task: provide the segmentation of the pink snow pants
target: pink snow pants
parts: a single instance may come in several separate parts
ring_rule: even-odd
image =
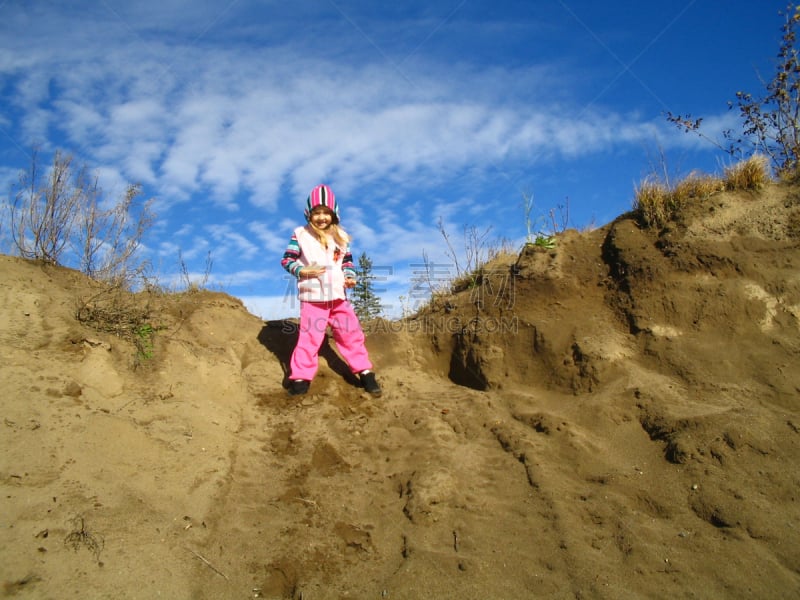
[[[346,300],[336,300],[328,302],[301,302],[299,330],[298,340],[290,360],[290,379],[312,381],[318,369],[318,354],[325,337],[327,326],[331,326],[334,341],[339,352],[354,374],[372,368],[365,345],[365,337],[359,321],[350,303]]]

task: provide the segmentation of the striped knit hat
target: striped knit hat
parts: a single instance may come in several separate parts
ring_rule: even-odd
[[[311,211],[318,206],[326,206],[333,212],[333,222],[337,224],[339,220],[338,213],[338,204],[336,201],[334,193],[328,185],[321,184],[313,188],[307,199],[306,208],[304,212],[306,219],[310,220]]]

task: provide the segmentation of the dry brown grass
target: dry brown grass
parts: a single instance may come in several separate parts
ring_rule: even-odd
[[[726,190],[755,190],[762,187],[771,181],[769,161],[767,157],[762,155],[755,155],[747,159],[724,169]]]
[[[690,202],[701,201],[706,198],[725,189],[725,182],[716,177],[698,172],[694,172],[672,187],[655,177],[648,178],[636,189],[634,209],[638,211],[644,224],[649,227],[663,227],[683,207]]]
[[[634,198],[634,209],[643,224],[647,227],[663,227],[679,213],[681,209],[691,203],[698,203],[722,191],[753,190],[760,188],[771,181],[768,158],[757,154],[748,159],[724,169],[724,178],[714,176],[698,172],[693,172],[672,187],[656,176],[648,177],[636,188]]]
[[[672,193],[675,197],[678,204],[682,205],[691,200],[696,199],[703,199],[717,193],[725,190],[725,182],[719,178],[711,175],[697,172],[693,172],[683,180],[676,185]]]
[[[643,223],[648,227],[663,226],[671,216],[673,210],[671,194],[668,186],[656,177],[648,177],[636,188],[634,196],[634,209],[639,215]]]

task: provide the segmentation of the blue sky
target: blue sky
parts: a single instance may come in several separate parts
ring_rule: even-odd
[[[6,189],[29,164],[34,145],[45,159],[56,149],[66,150],[97,174],[107,197],[118,197],[127,182],[141,183],[159,218],[145,240],[147,254],[165,285],[178,276],[180,255],[196,278],[203,274],[209,252],[213,265],[208,284],[242,299],[251,311],[267,319],[297,315],[292,285],[278,263],[294,227],[303,222],[302,206],[311,188],[322,181],[331,185],[341,203],[342,225],[353,235],[353,254],[368,253],[381,280],[375,284],[391,316],[420,301],[415,282],[424,255],[442,276],[455,272],[438,225],[440,220],[457,250],[463,248],[465,227],[487,232],[487,245],[522,245],[526,236],[522,194],[533,194],[535,217],[545,217],[551,209],[568,207],[569,225],[580,229],[606,223],[631,208],[635,184],[665,164],[672,177],[697,169],[718,173],[727,159],[711,145],[666,123],[664,111],[703,117],[708,136],[738,125],[737,114],[727,108],[739,89],[759,95],[771,74],[780,39],[784,0],[682,0],[661,2],[573,0],[442,0],[387,3],[358,0],[157,0],[0,1],[0,179]],[[2,213],[0,239],[8,249],[8,213]]]

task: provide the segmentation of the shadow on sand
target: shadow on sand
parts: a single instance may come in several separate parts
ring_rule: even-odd
[[[298,338],[298,324],[296,320],[289,319],[266,321],[258,335],[258,341],[266,348],[276,356],[280,363],[284,375],[282,383],[284,389],[288,387],[290,371],[290,359]],[[339,355],[331,344],[331,337],[329,333],[325,338],[319,352],[319,356],[324,359],[331,370],[352,385],[358,386],[359,383],[347,364]]]

